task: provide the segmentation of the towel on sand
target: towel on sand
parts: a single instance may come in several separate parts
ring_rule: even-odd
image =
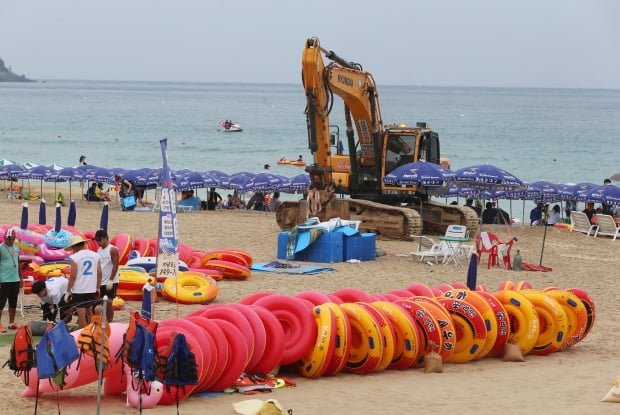
[[[287,274],[293,274],[312,275],[324,272],[330,272],[335,270],[332,268],[319,266],[287,264],[276,261],[265,263],[254,263],[251,267],[251,271],[268,272]]]

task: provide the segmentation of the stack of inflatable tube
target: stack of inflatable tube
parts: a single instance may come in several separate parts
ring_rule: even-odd
[[[202,268],[221,272],[224,279],[244,280],[249,278],[251,274],[250,268],[253,262],[252,257],[246,252],[241,250],[227,249],[222,250],[212,251],[203,254],[200,259],[200,264]]]
[[[505,281],[494,293],[482,286],[473,292],[460,283],[429,286],[418,284],[381,294],[370,294],[358,289],[344,288],[331,293],[305,291],[293,296],[262,292],[253,293],[234,304],[214,304],[197,309],[182,319],[161,320],[156,336],[156,348],[162,352],[173,332],[184,333],[196,358],[199,378],[197,383],[179,391],[154,383],[157,395],[147,401],[149,405],[169,404],[192,393],[221,391],[232,386],[243,373],[269,373],[280,366],[295,365],[303,376],[310,378],[335,375],[343,371],[359,374],[422,367],[427,354],[435,350],[444,362],[461,364],[491,356],[502,356],[504,347],[509,341],[518,345],[524,355],[532,354],[545,355],[573,347],[587,336],[595,323],[595,306],[588,294],[582,289],[549,287],[536,289],[526,281],[517,282]],[[125,380],[112,385],[106,384],[106,393],[115,394],[127,391],[130,404],[146,392],[130,391],[126,383],[132,380],[131,373],[120,376],[120,367],[113,365],[104,376],[118,375]],[[96,380],[96,372],[80,365],[79,374],[72,368],[66,389]],[[111,355],[115,354],[122,340],[123,329],[112,323]],[[33,396],[35,391],[33,383],[24,390],[23,396]],[[55,390],[46,382],[41,382],[42,392]]]

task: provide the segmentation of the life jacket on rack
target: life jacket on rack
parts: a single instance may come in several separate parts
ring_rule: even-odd
[[[156,379],[156,371],[157,367],[155,337],[158,322],[143,318],[137,311],[132,313],[127,331],[123,337],[123,344],[116,355],[117,360],[122,359],[123,364],[129,365],[133,370],[138,372],[138,377],[144,380],[151,381]]]
[[[111,333],[110,325],[106,324],[104,332],[101,315],[95,315],[91,317],[91,322],[83,328],[77,340],[77,344],[80,351],[80,357],[78,363],[78,368],[83,354],[90,355],[95,361],[97,370],[101,364],[104,371],[108,366],[110,352],[109,345],[109,340]]]
[[[13,370],[16,376],[20,376],[24,373],[24,382],[27,386],[29,383],[29,373],[32,368],[36,367],[36,358],[34,341],[31,327],[28,324],[19,328],[16,333],[11,347],[9,360],[4,363],[3,367],[8,366],[12,370]]]

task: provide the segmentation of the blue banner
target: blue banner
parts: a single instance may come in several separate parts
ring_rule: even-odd
[[[175,193],[171,172],[168,164],[167,149],[167,138],[160,140],[163,163],[161,182],[162,186],[160,199],[160,213],[156,275],[158,280],[162,278],[177,277],[179,270],[177,216],[176,216]]]

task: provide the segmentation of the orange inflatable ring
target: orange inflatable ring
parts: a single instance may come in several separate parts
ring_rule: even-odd
[[[260,306],[250,305],[250,306],[262,321],[266,334],[265,351],[259,363],[254,368],[255,371],[261,373],[272,373],[273,369],[277,367],[282,359],[284,353],[286,340],[284,330],[277,317],[269,311]]]
[[[263,297],[257,300],[254,304],[265,308],[273,313],[279,320],[283,328],[286,337],[285,348],[280,365],[292,364],[307,354],[312,348],[315,342],[315,323],[312,314],[302,300],[297,298],[278,294]]]
[[[214,251],[207,252],[201,257],[200,262],[203,268],[207,262],[211,260],[219,260],[226,261],[234,263],[248,267],[248,263],[245,257],[241,255],[231,251],[222,250]]]
[[[393,331],[395,339],[394,355],[390,363],[389,368],[398,370],[411,367],[415,362],[417,357],[420,353],[421,341],[421,336],[420,329],[411,315],[403,308],[400,305],[385,301],[378,301],[371,303],[380,309],[392,323]]]
[[[409,291],[414,295],[418,296],[429,297],[431,298],[434,297],[434,293],[432,289],[428,286],[424,284],[420,283],[416,283],[411,285],[406,288]]]
[[[229,345],[229,354],[230,358],[227,363],[223,372],[218,379],[216,379],[212,385],[207,388],[207,391],[214,392],[220,392],[230,387],[243,373],[248,357],[247,352],[248,348],[247,341],[237,327],[232,323],[228,321],[220,319],[212,319],[224,333],[225,338]]]
[[[204,263],[203,266],[206,269],[212,269],[221,271],[223,274],[223,278],[225,279],[246,280],[251,276],[251,272],[249,268],[245,266],[235,263],[227,261],[217,260],[211,260]]]
[[[137,238],[132,241],[132,245],[133,249],[134,250],[138,251],[140,257],[144,257],[148,256],[150,248],[150,244],[148,239],[143,238]]]
[[[356,303],[344,303],[339,306],[348,317],[351,329],[351,345],[349,355],[345,367],[346,371],[359,374],[364,374],[372,372],[379,366],[383,352],[382,334],[379,325],[374,317],[360,305]]]
[[[596,310],[594,302],[587,292],[581,289],[577,288],[568,288],[565,290],[574,294],[579,298],[580,298],[587,311],[587,318],[588,320],[585,331],[583,335],[582,340],[588,335],[592,328],[593,328],[596,316]]]
[[[474,360],[483,350],[486,344],[487,332],[484,319],[478,310],[468,300],[457,300],[452,298],[442,297],[437,300],[451,313],[455,325],[457,337],[454,351],[449,361],[453,363],[465,363]]]
[[[317,378],[323,375],[327,369],[331,360],[335,345],[334,339],[336,328],[336,322],[335,315],[330,307],[327,304],[315,306],[312,311],[316,325],[316,340],[314,346],[309,353],[297,361],[298,370],[304,377],[311,378]]]
[[[400,299],[393,302],[399,305],[405,309],[416,322],[419,326],[422,340],[418,355],[413,367],[424,367],[424,357],[433,350],[432,343],[441,351],[443,347],[442,333],[437,319],[422,304],[411,299]]]
[[[324,303],[333,311],[335,318],[335,325],[334,348],[330,362],[324,373],[327,376],[336,374],[342,371],[346,364],[350,352],[351,342],[351,328],[347,314],[340,308],[340,306],[332,302]]]
[[[118,234],[110,240],[110,243],[118,249],[119,253],[119,265],[125,265],[128,259],[129,254],[132,248],[131,241],[131,236],[128,234]]]
[[[562,307],[566,313],[568,321],[568,331],[565,337],[564,345],[562,345],[562,351],[573,346],[583,338],[588,322],[588,315],[586,308],[581,300],[573,293],[563,290],[555,289],[549,290],[545,289],[544,292],[556,300]]]
[[[394,356],[395,342],[394,329],[390,319],[376,306],[370,303],[357,303],[373,316],[377,322],[381,333],[382,345],[383,347],[380,361],[374,371],[383,371],[390,365]]]
[[[503,306],[493,295],[486,291],[475,291],[485,299],[494,312],[495,319],[497,323],[497,335],[495,343],[489,353],[490,356],[503,356],[504,348],[510,337],[510,323],[507,312]]]
[[[477,355],[475,359],[480,359],[488,355],[493,348],[497,340],[498,330],[497,322],[494,311],[487,301],[479,293],[465,289],[454,289],[444,293],[444,297],[460,300],[465,300],[475,307],[475,308],[481,315],[484,320],[486,331],[485,341],[480,351]]]
[[[530,300],[536,309],[538,315],[539,325],[539,335],[536,343],[530,354],[545,355],[561,350],[568,332],[568,319],[562,306],[551,296],[544,292],[539,290],[527,289],[519,292]]]
[[[215,322],[205,317],[195,315],[193,316],[186,316],[184,319],[193,323],[201,328],[205,334],[208,340],[206,346],[211,347],[213,360],[214,365],[210,366],[210,370],[198,383],[194,391],[198,393],[206,391],[211,384],[221,376],[225,369],[229,358],[229,347],[223,332]]]
[[[454,351],[457,337],[455,324],[450,314],[441,303],[438,302],[436,298],[432,298],[417,296],[410,299],[415,302],[421,303],[422,307],[436,319],[442,338],[441,348],[437,351],[441,357],[443,362],[448,362]]]
[[[244,258],[246,262],[248,267],[251,267],[253,264],[253,258],[250,253],[244,250],[239,249],[235,248],[228,248],[223,250],[224,251],[229,251]]]
[[[250,373],[254,373],[258,371],[254,369],[260,362],[266,350],[267,338],[266,330],[261,319],[251,306],[235,303],[230,303],[229,306],[241,312],[250,325],[252,332],[252,337],[254,348],[253,353],[246,365],[245,372]]]
[[[519,345],[524,356],[530,353],[534,347],[537,341],[540,329],[538,317],[536,309],[529,299],[518,292],[510,290],[501,290],[492,294],[502,305],[508,314],[510,322],[511,342]]]

